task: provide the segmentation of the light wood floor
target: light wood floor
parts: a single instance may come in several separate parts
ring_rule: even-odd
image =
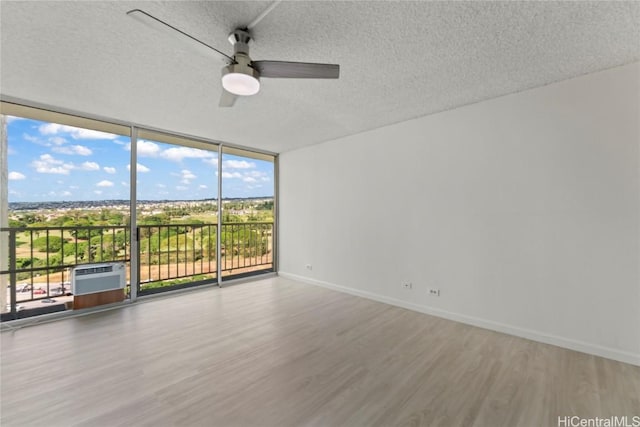
[[[227,288],[202,290],[137,304],[124,308],[1,333],[1,426],[165,426],[406,426],[429,425],[458,426],[558,426],[558,416],[603,417],[640,415],[640,368],[445,320],[277,277]]]

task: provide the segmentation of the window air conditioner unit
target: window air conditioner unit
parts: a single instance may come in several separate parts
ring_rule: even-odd
[[[75,296],[95,293],[125,288],[125,267],[124,263],[107,263],[105,264],[94,264],[77,266],[73,268],[71,276],[71,291]]]

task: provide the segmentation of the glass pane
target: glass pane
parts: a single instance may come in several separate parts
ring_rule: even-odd
[[[222,191],[223,203],[221,240],[222,276],[228,279],[274,271],[273,257],[274,253],[274,159],[264,155],[255,155],[251,153],[240,155],[241,151],[235,148],[223,151],[222,174]]]
[[[16,280],[16,310],[31,310],[39,313],[64,310],[71,300],[70,273],[72,268],[78,265],[120,261],[126,264],[128,278],[130,255],[129,173],[127,169],[129,154],[125,148],[129,143],[129,137],[90,128],[68,125],[82,123],[81,118],[59,115],[60,122],[42,121],[24,117],[4,116],[7,162],[6,200],[0,201],[7,210],[6,223],[2,224],[2,253],[8,255],[2,266],[2,284],[7,291],[2,310],[9,310],[11,302],[9,289],[5,287],[13,276]],[[96,121],[85,121],[89,127]],[[9,264],[10,259],[16,260],[14,265]]]
[[[157,140],[137,139],[137,222],[139,229],[140,294],[156,292],[215,280],[217,276],[216,246],[217,234],[217,151],[210,150],[184,145],[178,145]],[[189,143],[179,138],[172,138],[177,142]],[[213,149],[217,150],[217,146],[209,145]]]

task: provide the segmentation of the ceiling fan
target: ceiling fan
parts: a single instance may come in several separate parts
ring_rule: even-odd
[[[339,78],[339,64],[310,63],[266,60],[254,61],[249,57],[249,44],[251,40],[250,30],[280,2],[276,1],[246,27],[233,29],[228,38],[234,49],[232,57],[194,37],[140,9],[128,10],[127,15],[135,18],[150,26],[178,37],[190,43],[193,47],[205,49],[208,54],[215,51],[227,65],[222,68],[222,85],[223,89],[219,104],[220,107],[229,107],[233,106],[238,96],[248,96],[256,94],[260,88],[260,78],[306,78],[335,79]]]

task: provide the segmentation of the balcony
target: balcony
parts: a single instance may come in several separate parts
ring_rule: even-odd
[[[131,294],[131,258],[130,230],[129,226],[73,226],[60,227],[1,228],[0,232],[8,238],[8,268],[0,270],[0,283],[7,283],[7,313],[2,314],[2,321],[71,309],[71,271],[76,266],[96,263],[121,262],[127,265],[125,298]],[[177,224],[142,225],[137,228],[137,275],[139,283],[135,284],[138,296],[145,295],[209,283],[217,283],[218,257],[216,251],[218,235],[218,225],[209,223],[181,223]],[[222,224],[220,235],[220,273],[224,280],[273,271],[273,222],[227,222]]]

